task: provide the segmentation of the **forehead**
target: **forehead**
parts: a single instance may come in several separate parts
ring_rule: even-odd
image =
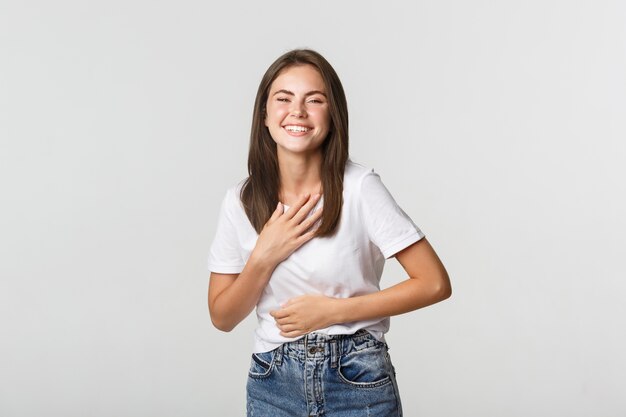
[[[315,67],[306,64],[287,67],[281,71],[272,84],[270,90],[286,89],[291,91],[300,90],[315,90],[326,91],[324,80],[319,72]]]

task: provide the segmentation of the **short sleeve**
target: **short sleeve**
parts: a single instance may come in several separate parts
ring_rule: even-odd
[[[426,236],[406,213],[401,209],[383,183],[378,175],[373,169],[363,176],[360,189],[359,202],[364,221],[370,240],[378,247],[385,258],[389,258],[398,252]]]
[[[208,263],[208,267],[209,271],[219,273],[240,273],[243,269],[245,264],[242,258],[240,246],[233,216],[233,210],[236,206],[236,197],[233,190],[229,189],[222,201],[219,214],[215,235],[209,252]]]

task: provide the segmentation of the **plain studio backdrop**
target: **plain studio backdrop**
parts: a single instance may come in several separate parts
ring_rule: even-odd
[[[448,269],[453,285],[453,297],[440,304],[392,318],[388,339],[406,416],[447,417],[626,417],[623,379],[626,374],[625,188],[626,168],[626,3],[619,1],[443,1],[391,2],[183,1],[5,1],[0,1],[0,416],[140,417],[244,416],[245,388],[256,318],[253,313],[230,334],[212,328],[207,307],[207,257],[225,190],[247,175],[247,153],[253,101],[263,71],[281,54],[295,47],[315,48],[331,62],[345,85],[350,113],[350,151],[352,159],[375,169],[405,212],[421,227]],[[387,263],[381,286],[387,288],[406,277],[393,258]]]

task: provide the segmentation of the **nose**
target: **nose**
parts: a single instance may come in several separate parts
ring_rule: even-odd
[[[294,101],[294,102],[291,109],[291,115],[298,118],[301,118],[306,116],[306,111],[304,107],[301,103]]]

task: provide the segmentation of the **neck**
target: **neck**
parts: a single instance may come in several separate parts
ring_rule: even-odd
[[[280,185],[279,196],[282,202],[286,200],[297,200],[302,194],[314,194],[322,192],[321,171],[322,156],[320,151],[309,155],[292,155],[278,154],[278,159],[280,175]]]

